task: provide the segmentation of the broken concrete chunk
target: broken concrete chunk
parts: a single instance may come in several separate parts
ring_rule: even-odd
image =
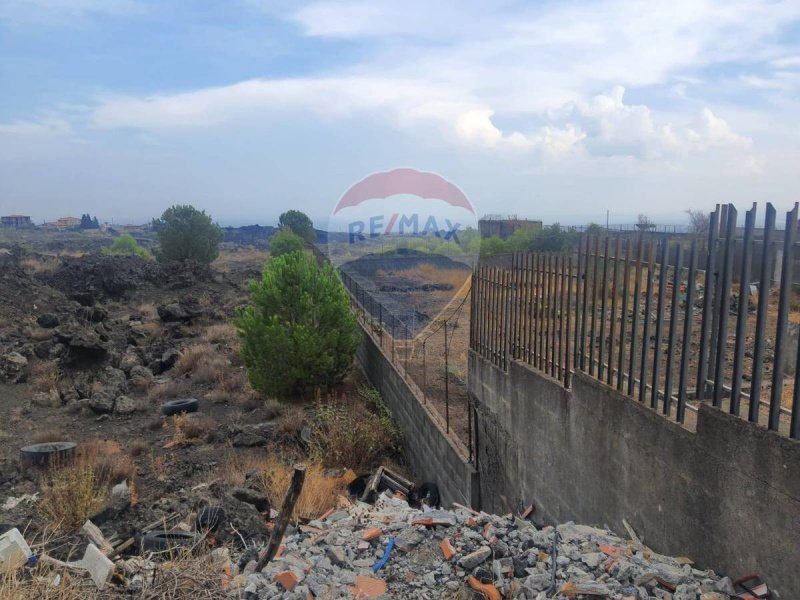
[[[483,546],[477,550],[464,556],[460,559],[458,564],[463,568],[467,570],[471,570],[478,566],[488,559],[491,554],[491,549],[487,546]]]

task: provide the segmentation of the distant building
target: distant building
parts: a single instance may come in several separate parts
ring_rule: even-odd
[[[480,219],[478,224],[481,237],[486,238],[496,236],[502,239],[506,239],[519,229],[535,231],[541,231],[543,227],[542,221],[525,219],[521,219],[514,215],[486,215]]]
[[[0,219],[0,225],[3,227],[13,228],[17,229],[34,227],[30,216],[17,215],[1,216]]]
[[[55,228],[61,230],[73,228],[80,226],[81,222],[81,218],[71,217],[63,217],[56,220],[53,224]]]

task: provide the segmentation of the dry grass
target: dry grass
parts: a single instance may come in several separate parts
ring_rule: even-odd
[[[41,486],[42,492],[40,501],[36,505],[43,519],[56,530],[72,530],[78,527],[93,513],[102,507],[109,486],[97,476],[92,465],[78,463],[64,467],[55,467],[42,478]]]
[[[225,564],[221,561],[216,561],[208,554],[198,556],[189,552],[184,552],[157,564],[153,580],[147,582],[142,590],[136,594],[137,600],[193,600],[197,598],[228,598],[230,574],[225,572]],[[125,596],[124,592],[111,586],[100,592],[86,575],[42,565],[32,572],[33,577],[28,577],[21,571],[12,573],[0,580],[0,598],[19,600],[97,600]],[[60,574],[60,584],[53,585],[55,576]]]
[[[184,350],[172,370],[179,375],[191,374],[194,381],[198,383],[209,383],[222,380],[225,376],[225,370],[230,366],[228,361],[212,344],[199,344],[188,347]]]
[[[57,364],[53,361],[37,361],[31,363],[29,367],[29,378],[30,386],[33,392],[49,392],[58,388],[58,383],[60,379],[60,375],[58,371]]]
[[[240,486],[244,484],[248,475],[254,472],[258,474],[257,479],[258,486],[269,499],[272,506],[280,506],[291,479],[293,468],[273,456],[261,451],[238,453],[231,451],[217,470],[216,478],[231,486]],[[354,472],[349,470],[337,477],[326,476],[324,466],[320,463],[313,463],[307,466],[303,490],[293,513],[294,518],[315,519],[331,507],[335,506],[339,495],[347,495],[346,487],[356,476]]]
[[[177,444],[201,440],[212,441],[217,429],[217,425],[213,418],[206,415],[193,414],[181,415],[173,416],[173,441]]]
[[[132,479],[135,467],[129,456],[117,442],[109,440],[96,440],[80,444],[77,450],[78,458],[77,463],[91,466],[100,480],[112,485]]]
[[[317,518],[330,508],[336,506],[338,495],[346,495],[346,486],[356,478],[355,472],[348,470],[343,475],[336,477],[326,476],[324,467],[318,463],[307,465],[303,488],[293,513],[293,518],[312,519]],[[264,467],[260,470],[259,481],[263,491],[269,499],[272,506],[280,506],[292,477],[293,468],[280,462],[276,459],[270,458],[265,462]]]
[[[163,384],[153,384],[148,391],[148,399],[151,401],[166,399],[172,399],[184,397],[191,391],[192,387],[191,382],[187,379],[183,378],[179,378]]]
[[[19,261],[19,265],[29,274],[51,274],[57,271],[61,265],[61,261],[57,258],[53,256],[43,255],[35,257],[26,257]]]
[[[277,422],[277,432],[280,437],[286,439],[299,439],[301,431],[307,422],[306,412],[300,407],[295,406],[283,411]]]
[[[152,321],[158,318],[157,308],[154,303],[141,303],[135,307],[135,311],[140,314],[144,318]]]
[[[252,266],[262,267],[266,262],[269,255],[266,250],[260,250],[253,247],[237,247],[233,249],[221,249],[219,256],[211,265],[216,269],[223,272],[229,272],[233,267]]]
[[[65,437],[61,430],[54,428],[49,428],[36,433],[32,439],[35,444],[46,443],[64,441]]]
[[[133,440],[128,446],[127,449],[128,454],[132,457],[136,457],[143,456],[150,448],[150,444],[140,439]]]
[[[234,344],[238,339],[235,327],[230,323],[221,323],[207,326],[203,330],[200,337],[204,342],[209,343],[223,344],[229,346]]]

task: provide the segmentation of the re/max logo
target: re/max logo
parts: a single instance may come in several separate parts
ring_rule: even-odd
[[[411,235],[434,235],[443,239],[457,241],[457,232],[462,224],[454,223],[445,218],[439,220],[433,215],[429,215],[420,229],[420,225],[423,220],[417,212],[409,215],[394,213],[387,219],[386,215],[376,215],[364,220],[356,220],[348,224],[349,242],[364,241],[367,237],[374,238],[393,233]]]

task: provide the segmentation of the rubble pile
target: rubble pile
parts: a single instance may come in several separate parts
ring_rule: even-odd
[[[709,571],[694,569],[689,559],[661,556],[636,541],[627,541],[606,530],[572,523],[538,529],[530,522],[513,516],[495,516],[457,506],[454,510],[412,509],[405,500],[382,494],[374,505],[340,502],[341,509],[286,534],[278,557],[257,573],[255,556],[232,581],[231,597],[292,599],[352,597],[361,598],[509,598],[537,600],[548,598],[610,598],[616,600],[726,600],[735,596],[732,580]]]

